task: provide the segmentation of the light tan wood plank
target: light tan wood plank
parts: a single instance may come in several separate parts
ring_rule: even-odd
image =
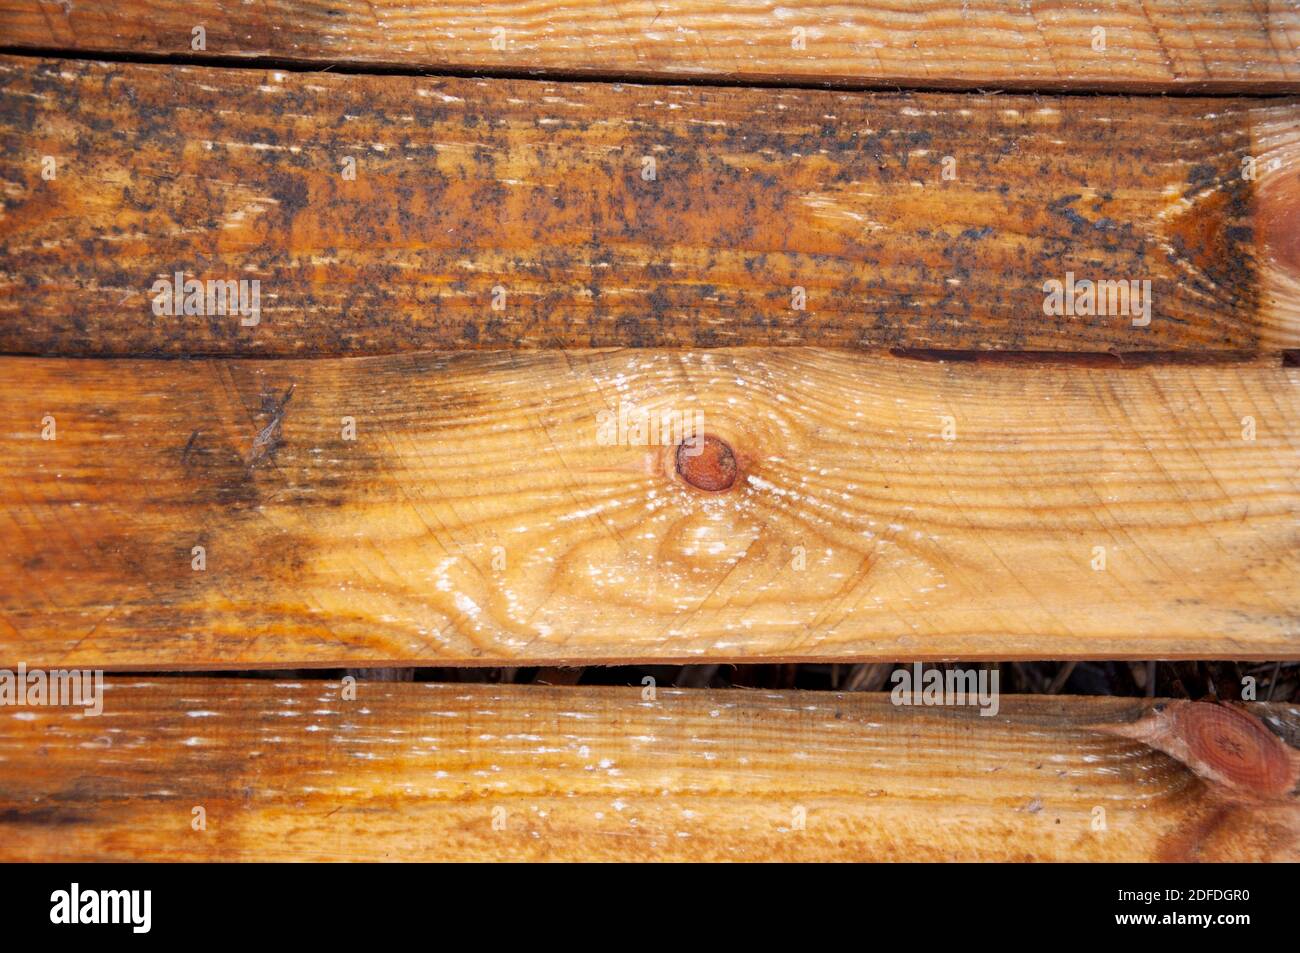
[[[1157,714],[1149,704],[1127,699],[1004,697],[995,717],[971,708],[895,707],[886,695],[737,691],[558,689],[360,682],[350,702],[337,682],[111,679],[99,718],[51,708],[9,709],[0,717],[0,856],[4,860],[1084,860],[1097,861],[1300,860],[1300,808],[1294,791],[1300,708],[1278,704],[1238,709],[1175,701]],[[195,808],[202,808],[205,829],[195,830]]]
[[[318,361],[100,361],[0,358],[0,599],[0,662],[154,668],[393,664],[942,658],[1292,658],[1300,656],[1297,581],[1300,577],[1300,368],[1249,366],[1096,367],[932,362],[793,348],[465,353]],[[695,457],[677,448],[687,423],[705,436]],[[619,432],[618,413],[652,428]]]
[[[359,5],[338,0],[268,0],[254,4],[232,0],[115,0],[107,4],[45,0],[0,0],[0,34],[8,45],[69,50],[227,57],[259,56],[308,62],[653,77],[706,78],[782,82],[1166,91],[1300,90],[1300,10],[1288,0],[1118,0],[1102,4],[1073,0],[1013,4],[997,0],[908,0],[880,5],[827,0],[741,2],[737,0],[624,0],[611,4],[591,0],[462,2],[435,0],[376,0]],[[205,26],[204,48],[195,50],[194,26]]]

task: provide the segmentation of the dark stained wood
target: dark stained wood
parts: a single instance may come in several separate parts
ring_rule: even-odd
[[[1294,226],[1300,195],[1300,108],[1295,101],[840,93],[422,78],[94,63],[0,57],[0,178],[6,183],[0,244],[0,352],[60,355],[344,355],[444,348],[778,345],[1099,352],[1258,351],[1300,346],[1300,271]],[[259,280],[259,315],[155,315],[153,288],[178,273],[187,281]],[[1046,281],[1150,281],[1150,323],[1133,313],[1045,314]],[[42,178],[44,156],[55,158],[55,178]],[[355,181],[342,175],[348,157],[356,161]]]

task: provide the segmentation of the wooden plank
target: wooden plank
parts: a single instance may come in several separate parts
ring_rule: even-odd
[[[771,349],[468,352],[338,360],[189,362],[0,358],[0,579],[0,662],[146,668],[430,664],[556,664],[594,662],[943,658],[1300,658],[1300,389],[1300,368],[1225,365],[1109,368],[925,362],[846,351]],[[204,547],[203,571],[194,570],[194,546]]]
[[[110,16],[96,6],[45,0],[0,0],[0,34],[11,47],[183,56],[262,57],[309,62],[640,77],[678,77],[810,83],[1158,91],[1300,89],[1300,9],[1286,0],[1116,0],[1101,6],[1081,0],[1010,4],[996,0],[908,0],[884,5],[808,0],[786,3],[715,0],[632,0],[615,4],[565,0],[541,5],[523,0],[496,0],[491,4],[421,0],[380,0],[360,6],[340,0],[270,0],[250,6],[237,0],[114,0]],[[203,49],[195,50],[194,27],[205,27]]]
[[[1003,697],[994,717],[972,708],[895,707],[887,695],[778,692],[528,688],[463,685],[357,683],[355,700],[345,700],[340,683],[120,678],[108,681],[101,717],[55,708],[24,708],[0,719],[0,860],[910,860],[1017,861],[1300,860],[1300,807],[1295,794],[1300,707],[1278,704],[1240,709],[1188,702],[1154,703],[1114,698]]]
[[[5,195],[0,245],[0,351],[56,355],[329,355],[441,348],[776,345],[1102,351],[1265,350],[1300,346],[1300,104],[1292,101],[834,93],[318,74],[33,60],[0,57],[0,177]],[[155,314],[155,282],[260,281],[256,314]],[[1118,298],[1094,315],[1046,312],[1046,282],[1149,281],[1149,316]],[[356,159],[356,179],[343,178],[346,158]],[[50,155],[56,178],[42,178]]]

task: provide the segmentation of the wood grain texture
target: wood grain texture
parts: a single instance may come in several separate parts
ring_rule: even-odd
[[[0,579],[0,663],[157,668],[480,663],[958,658],[1300,658],[1297,580],[1300,576],[1300,367],[1220,366],[1100,368],[924,362],[850,352],[788,349],[471,352],[330,360],[230,362],[0,358]],[[659,425],[698,414],[718,450],[685,467]],[[619,408],[653,433],[600,431]],[[205,547],[204,571],[192,569],[193,547]]]
[[[440,348],[777,345],[1094,351],[1265,350],[1300,346],[1300,105],[1296,101],[840,93],[369,76],[31,60],[0,57],[0,351],[57,355],[344,355]],[[259,280],[262,306],[255,327],[232,315],[155,315],[153,283],[178,273],[195,280]],[[1150,322],[1115,308],[1093,316],[1044,314],[1044,282],[1069,276],[1096,281],[1150,281]],[[357,160],[355,181],[342,177],[346,157]],[[55,179],[42,178],[45,155],[57,163]]]
[[[652,860],[1149,861],[1300,860],[1300,808],[1293,786],[1244,795],[1192,756],[1184,762],[1125,734],[1147,731],[1163,717],[1151,703],[1097,698],[1004,697],[994,718],[968,708],[895,707],[887,695],[661,690],[650,700],[638,689],[555,689],[462,685],[358,683],[356,700],[344,701],[338,682],[110,679],[100,718],[51,707],[5,711],[0,724],[0,860]],[[1295,762],[1300,708],[1276,704],[1222,714],[1249,746],[1236,753],[1239,765],[1264,753]],[[204,808],[207,829],[193,830],[194,807]]]
[[[86,51],[234,57],[264,57],[311,62],[639,77],[681,77],[798,83],[1162,91],[1300,90],[1300,8],[1291,0],[1115,0],[1100,4],[1078,0],[1037,0],[1016,4],[993,0],[903,0],[885,5],[826,0],[740,2],[736,0],[622,0],[611,5],[590,0],[462,2],[438,0],[376,0],[360,6],[340,0],[269,0],[252,5],[234,0],[114,0],[110,3],[0,0],[0,34],[10,46]],[[194,51],[191,32],[196,24],[206,28],[206,50]],[[1096,28],[1104,30],[1104,44],[1094,44]]]

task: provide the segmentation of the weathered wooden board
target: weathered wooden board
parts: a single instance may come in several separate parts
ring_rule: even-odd
[[[0,632],[0,661],[146,668],[481,663],[947,658],[1300,658],[1300,368],[1225,365],[1105,368],[924,362],[850,351],[763,349],[481,352],[302,361],[0,359]],[[705,436],[695,457],[675,447],[689,425]]]
[[[619,689],[571,689],[359,683],[351,701],[336,682],[109,679],[101,717],[55,708],[7,710],[0,722],[0,856],[4,860],[1005,860],[1300,860],[1300,807],[1295,792],[1300,708],[1278,704],[1238,709],[1175,701],[1162,711],[1133,700],[1007,696],[991,718],[972,708],[895,707],[887,695]]]
[[[384,353],[427,348],[775,345],[1106,351],[1261,350],[1300,346],[1300,105],[1296,101],[836,93],[317,74],[0,58],[0,351],[76,355],[300,355]],[[260,281],[257,314],[163,313],[155,282]],[[1078,280],[1149,283],[1149,313],[1110,295],[1096,314],[1045,313],[1045,283]]]
[[[432,0],[381,0],[356,5],[345,0],[268,0],[254,4],[233,0],[114,0],[110,3],[0,0],[0,35],[9,46],[85,51],[228,57],[261,56],[312,62],[616,76],[718,78],[753,81],[1059,89],[1184,90],[1300,90],[1300,8],[1288,0],[1117,0],[1101,4],[1080,0],[1012,4],[999,0],[909,0],[882,5],[829,0],[742,2],[738,0],[622,0],[615,4],[570,0],[539,4],[525,0],[496,0],[490,4]],[[196,42],[195,26],[204,27],[202,43]]]

